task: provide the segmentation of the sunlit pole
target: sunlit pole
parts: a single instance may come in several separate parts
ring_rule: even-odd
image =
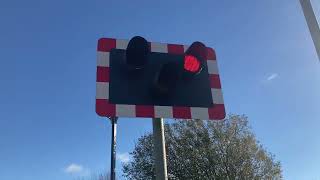
[[[112,117],[110,118],[112,125],[112,129],[111,146],[111,166],[110,179],[112,180],[116,180],[116,171],[115,173],[116,165],[116,139],[117,127],[117,123],[118,117]]]
[[[167,170],[166,153],[165,143],[164,130],[164,119],[162,118],[153,118],[152,120],[153,124],[154,152],[155,167],[156,177],[155,179],[158,180],[168,180]]]
[[[320,32],[319,25],[318,23],[314,12],[310,0],[300,0],[300,1],[303,11],[305,17],[308,25],[311,36],[314,43],[319,60],[320,60]]]

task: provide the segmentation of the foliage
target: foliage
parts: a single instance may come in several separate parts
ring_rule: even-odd
[[[210,179],[210,180],[241,179],[276,179],[282,179],[280,162],[276,161],[273,155],[267,152],[265,148],[257,141],[248,124],[247,116],[230,115],[223,121],[217,122],[196,120],[184,121],[180,121],[170,124],[165,124],[165,131],[168,171],[169,179],[176,180],[183,180],[187,179],[200,180]],[[148,180],[155,179],[153,153],[153,135],[150,133],[139,138],[131,155],[132,161],[123,165],[124,176],[128,179],[141,179]]]

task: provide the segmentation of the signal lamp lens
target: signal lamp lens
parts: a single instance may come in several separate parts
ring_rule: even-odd
[[[188,71],[192,73],[196,73],[199,72],[201,64],[199,60],[195,57],[190,55],[186,55],[184,58],[184,68],[187,72]]]

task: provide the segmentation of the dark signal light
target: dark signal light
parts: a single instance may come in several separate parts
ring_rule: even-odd
[[[147,57],[150,52],[150,48],[149,44],[145,38],[138,36],[134,36],[129,42],[126,51],[126,62],[130,70],[138,70],[143,69],[143,68],[147,62]]]
[[[174,90],[178,80],[180,79],[181,72],[179,67],[180,67],[178,63],[171,62],[163,65],[157,73],[155,77],[153,86],[153,90],[157,96],[163,96],[168,95]]]

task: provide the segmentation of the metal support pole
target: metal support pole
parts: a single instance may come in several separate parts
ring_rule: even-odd
[[[310,0],[300,0],[300,3],[302,7],[304,15],[306,19],[313,42],[319,59],[320,61],[320,29],[314,12]]]
[[[117,119],[119,118],[115,117],[111,117],[113,118],[110,118],[112,125],[112,135],[111,152],[111,170],[110,172],[111,180],[115,180],[116,175],[115,171],[116,165],[116,135],[117,123]]]
[[[163,118],[153,118],[153,128],[154,148],[154,156],[155,162],[156,176],[156,180],[168,180],[167,171],[166,155],[165,144],[164,129]]]

